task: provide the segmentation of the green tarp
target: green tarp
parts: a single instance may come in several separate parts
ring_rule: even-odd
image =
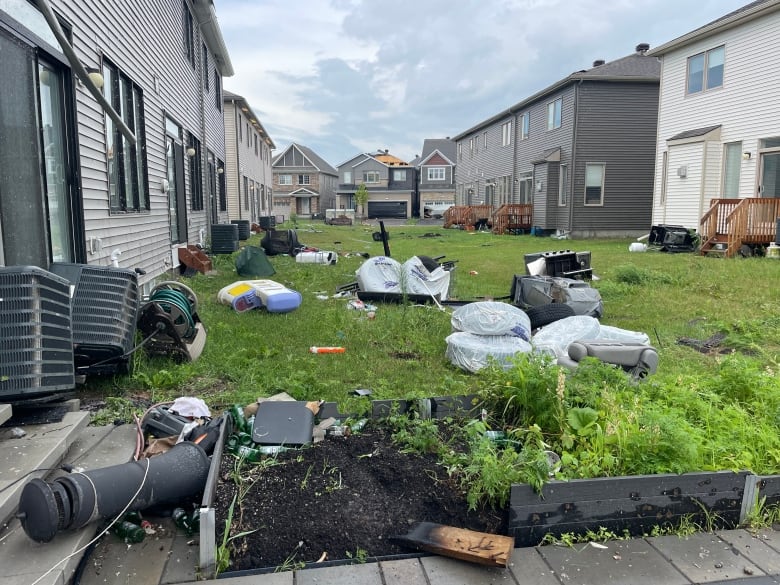
[[[263,249],[255,246],[244,246],[238,255],[235,262],[238,274],[243,277],[267,277],[275,274],[275,270],[268,259]]]

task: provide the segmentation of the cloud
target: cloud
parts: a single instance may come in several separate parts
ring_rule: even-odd
[[[658,45],[696,28],[741,5],[740,0],[646,0],[642,3],[626,0],[422,0],[396,0],[391,4],[367,0],[299,0],[295,3],[279,0],[217,0],[216,9],[237,75],[225,82],[226,88],[247,98],[278,146],[294,140],[309,146],[334,165],[361,151],[389,148],[398,157],[410,159],[420,151],[423,139],[453,136],[574,72],[591,66],[594,59],[612,60],[630,54],[640,41]]]

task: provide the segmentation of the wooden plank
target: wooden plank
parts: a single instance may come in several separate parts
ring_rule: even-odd
[[[544,486],[541,494],[537,494],[526,484],[516,484],[511,487],[508,534],[515,536],[519,546],[535,546],[548,533],[559,536],[568,532],[581,533],[603,527],[618,533],[628,530],[631,535],[641,535],[651,530],[654,526],[673,525],[688,517],[694,522],[705,524],[713,518],[727,528],[738,525],[747,472],[717,472],[676,475],[670,474],[575,480],[567,482],[554,481]]]
[[[391,537],[393,541],[404,546],[408,546],[422,550],[483,565],[504,567],[508,565],[511,552],[514,547],[514,538],[506,536],[480,532],[428,522],[420,522],[407,535]]]

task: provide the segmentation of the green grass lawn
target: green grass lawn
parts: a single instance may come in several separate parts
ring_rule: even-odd
[[[217,291],[239,278],[231,255],[215,257],[215,273],[184,280],[198,294],[200,318],[208,332],[205,350],[196,362],[182,364],[137,353],[134,375],[105,380],[88,380],[87,390],[117,396],[145,393],[155,400],[167,400],[182,395],[198,395],[215,409],[284,391],[297,399],[338,401],[348,412],[359,406],[351,391],[368,387],[376,399],[481,393],[496,409],[489,424],[521,433],[517,440],[552,446],[565,455],[562,473],[567,477],[705,469],[747,468],[766,473],[780,471],[780,388],[776,374],[780,346],[780,261],[758,257],[726,259],[656,252],[629,253],[630,240],[560,240],[530,236],[503,236],[414,225],[389,227],[391,255],[402,262],[414,255],[441,256],[456,262],[450,293],[463,300],[507,297],[515,274],[524,274],[523,254],[553,250],[591,251],[594,282],[605,302],[602,323],[647,333],[661,356],[658,372],[640,384],[632,384],[623,373],[597,366],[560,378],[556,368],[539,369],[538,364],[523,364],[508,372],[490,368],[473,375],[457,369],[445,359],[446,337],[451,331],[450,309],[381,303],[373,320],[365,312],[349,310],[347,298],[319,300],[318,295],[334,295],[338,286],[352,282],[364,259],[360,254],[382,255],[382,244],[371,237],[377,226],[328,226],[318,222],[311,227],[298,227],[298,239],[304,244],[341,253],[337,265],[299,264],[291,257],[271,257],[276,274],[270,278],[302,293],[302,306],[287,314],[270,314],[260,309],[240,314],[216,301]],[[683,337],[705,340],[717,332],[727,335],[720,348],[734,350],[734,354],[704,354],[676,342]],[[316,355],[307,350],[311,346],[345,346],[345,353]],[[259,235],[244,244],[259,245]]]

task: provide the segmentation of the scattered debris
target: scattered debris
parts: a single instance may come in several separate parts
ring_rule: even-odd
[[[716,333],[706,339],[702,340],[686,337],[678,338],[677,344],[691,347],[704,354],[716,353],[721,354],[729,354],[734,352],[733,348],[721,347],[722,342],[727,338],[726,334],[722,333]]]

